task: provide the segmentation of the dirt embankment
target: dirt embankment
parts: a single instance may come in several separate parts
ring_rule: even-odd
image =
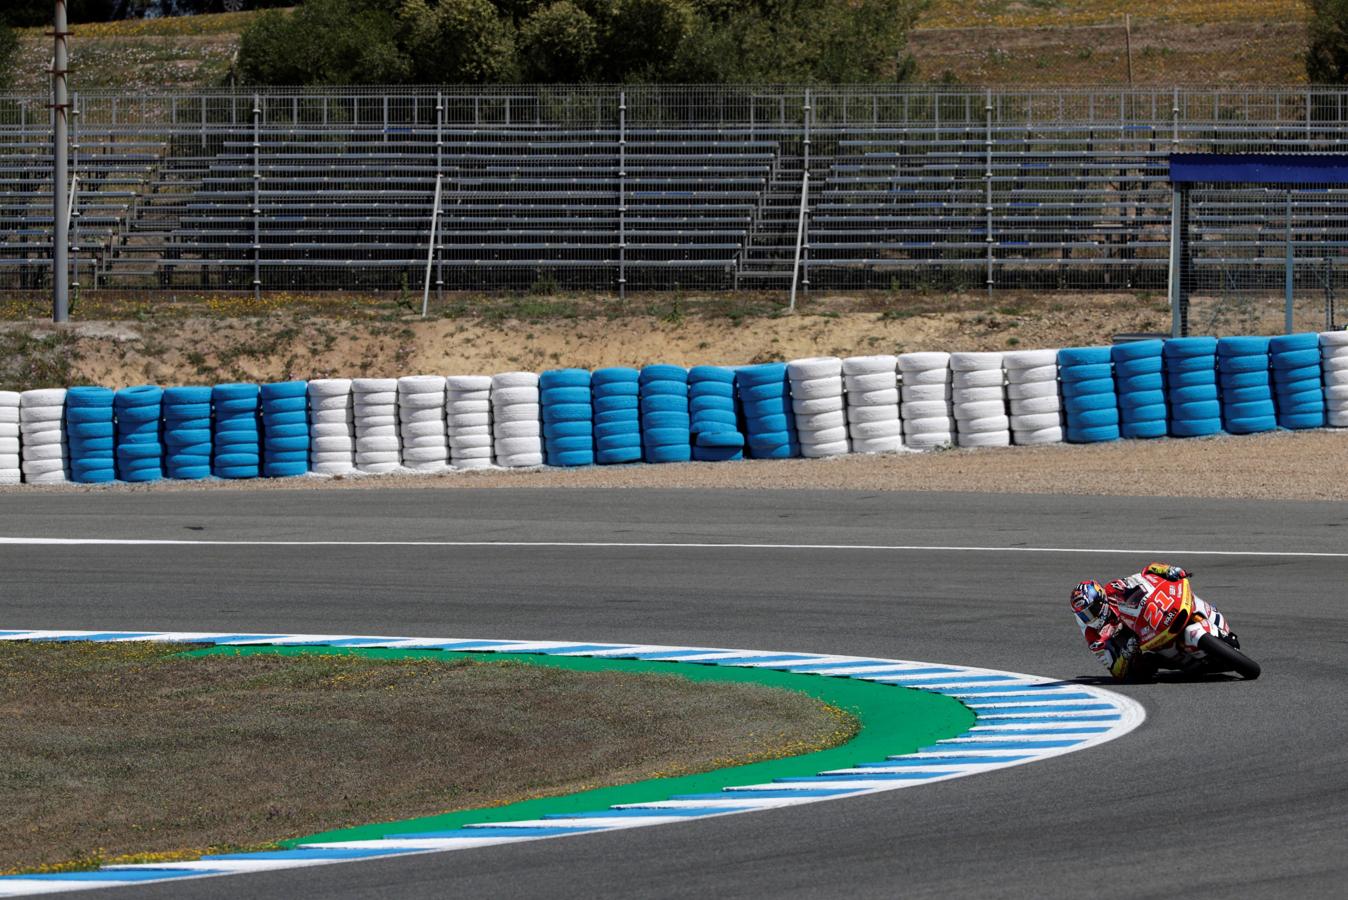
[[[1168,331],[1170,314],[1164,298],[1148,294],[1074,295],[980,294],[895,299],[891,297],[812,297],[796,314],[785,314],[777,297],[733,301],[662,296],[621,305],[595,298],[449,301],[436,307],[426,321],[389,302],[316,301],[253,306],[247,301],[174,304],[158,300],[85,307],[72,325],[59,329],[42,320],[39,302],[0,319],[0,390],[89,383],[118,387],[143,383],[171,384],[343,376],[394,376],[417,373],[489,373],[509,370],[651,364],[739,364],[822,355],[850,355],[929,350],[1004,350],[1108,342],[1115,333]]]

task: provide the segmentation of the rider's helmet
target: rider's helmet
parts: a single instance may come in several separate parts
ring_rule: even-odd
[[[1109,604],[1104,588],[1097,581],[1087,581],[1079,584],[1073,589],[1071,596],[1071,604],[1075,614],[1083,624],[1098,631],[1108,622]]]

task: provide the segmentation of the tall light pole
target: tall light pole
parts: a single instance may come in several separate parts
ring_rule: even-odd
[[[66,0],[55,0],[53,28],[54,46],[52,72],[53,148],[53,302],[53,322],[67,322],[69,311],[68,230],[68,133],[70,108],[67,86],[68,49],[67,44],[68,32]]]

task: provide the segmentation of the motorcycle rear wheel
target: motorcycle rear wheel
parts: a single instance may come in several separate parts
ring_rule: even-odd
[[[1198,640],[1197,648],[1203,652],[1211,668],[1215,671],[1233,671],[1248,680],[1257,679],[1261,673],[1261,666],[1227,643],[1211,635],[1205,635]]]

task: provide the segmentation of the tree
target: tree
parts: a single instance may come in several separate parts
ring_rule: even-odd
[[[1342,84],[1348,82],[1348,0],[1307,0],[1311,15],[1308,30],[1308,51],[1306,57],[1306,70],[1311,83]]]
[[[265,11],[241,35],[237,66],[241,80],[250,83],[292,85],[392,84],[408,82],[413,65],[398,44],[398,26],[393,14],[397,6],[396,0],[313,0],[293,12]]]
[[[598,26],[592,17],[569,0],[559,0],[548,5],[535,9],[522,24],[517,41],[522,79],[527,82],[559,81],[576,83],[594,81],[597,77]]]
[[[402,44],[412,65],[413,80],[420,83],[452,83],[485,84],[512,80],[516,69],[513,24],[499,16],[490,0],[439,0],[432,6],[425,0],[405,0],[399,12]]]
[[[242,34],[238,68],[243,81],[268,84],[443,83],[476,84],[530,82],[680,83],[855,82],[904,79],[912,75],[911,59],[905,53],[907,35],[926,0],[311,0],[291,14],[269,13],[258,17]]]

